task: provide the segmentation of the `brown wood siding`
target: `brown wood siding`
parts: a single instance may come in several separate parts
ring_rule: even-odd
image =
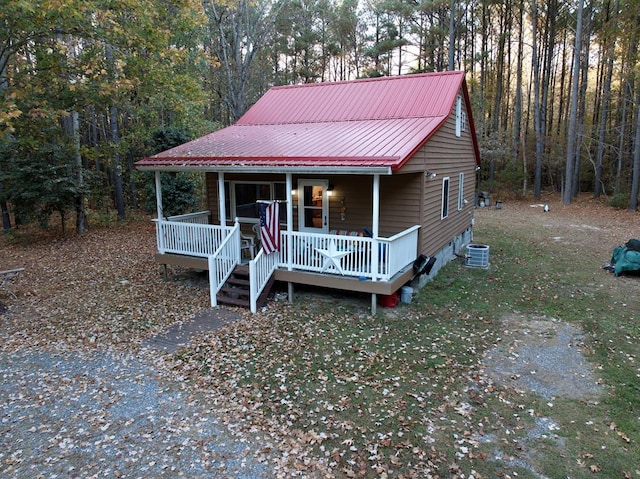
[[[373,176],[354,176],[350,175],[313,177],[309,175],[293,176],[294,189],[299,179],[319,179],[328,180],[333,187],[333,193],[329,200],[329,229],[361,231],[366,227],[372,228],[372,210]],[[422,189],[422,174],[407,175],[403,174],[390,177],[381,177],[380,210],[380,235],[390,236],[416,224],[420,224],[420,217]],[[212,211],[211,218],[212,223],[219,224],[218,180],[216,173],[206,173],[207,208]],[[281,175],[225,175],[225,181],[285,181]],[[294,198],[294,227],[297,228],[297,198]],[[343,206],[345,210],[344,221],[341,214]]]
[[[381,178],[380,209],[380,236],[389,237],[412,226],[422,224],[421,218],[422,206],[422,183],[423,173],[417,174],[402,174]]]
[[[471,167],[467,164],[450,162],[457,173],[450,174],[449,217],[441,221],[441,201],[443,172],[444,168],[440,165],[433,168],[441,173],[434,179],[428,179],[424,173],[414,174],[399,174],[389,177],[381,177],[379,234],[386,238],[417,224],[422,226],[419,236],[420,253],[433,254],[448,243],[453,237],[468,228],[472,217],[475,181],[475,167]],[[317,179],[328,179],[333,186],[333,194],[329,200],[329,229],[361,231],[366,227],[372,228],[372,202],[373,178],[368,176],[331,176]],[[219,225],[217,173],[208,173],[206,182],[208,198],[207,204],[212,213],[211,222]],[[226,175],[224,180],[235,181],[283,181],[276,175],[260,175],[232,176]],[[465,197],[468,201],[461,212],[457,211],[458,184],[458,172],[465,172]],[[294,198],[294,229],[297,230],[297,203]],[[343,203],[346,211],[342,221],[341,211]],[[307,174],[300,179],[314,179]],[[292,182],[296,187],[298,177]]]
[[[455,134],[455,112],[454,110],[445,124],[416,155],[424,161],[427,170],[437,174],[436,178],[429,178],[425,176],[424,217],[421,234],[421,249],[424,254],[431,255],[448,245],[453,237],[460,234],[470,227],[472,222],[474,205],[476,176],[476,164],[473,144],[468,126],[457,138]],[[444,177],[449,177],[449,201],[448,206],[449,214],[447,218],[441,219],[443,181]],[[463,206],[462,210],[458,211],[459,173],[464,173],[464,184],[463,197],[468,201]]]
[[[219,212],[218,189],[218,174],[209,172],[206,175],[206,193],[207,197],[205,202],[207,210],[211,211],[210,220],[211,224],[220,224]]]
[[[372,222],[372,201],[373,181],[372,177],[366,176],[339,176],[329,178],[334,188],[332,196],[329,201],[329,229],[363,231],[363,227],[371,228]],[[344,201],[345,211],[345,219],[341,220],[341,209]]]

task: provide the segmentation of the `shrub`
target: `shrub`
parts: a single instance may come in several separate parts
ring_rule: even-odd
[[[630,195],[627,193],[617,193],[611,197],[608,202],[611,207],[618,209],[625,209],[629,207],[630,201]]]
[[[192,176],[186,173],[178,172],[180,173],[161,173],[162,193],[162,204],[163,212],[165,217],[187,213],[193,211],[198,205],[198,200],[196,184]],[[148,213],[155,211],[156,207],[155,182],[150,174],[150,179],[145,186],[145,196],[146,194],[145,208]]]

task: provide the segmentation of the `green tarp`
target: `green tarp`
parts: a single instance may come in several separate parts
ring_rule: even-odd
[[[640,273],[640,251],[636,247],[639,243],[640,240],[631,240],[624,245],[614,248],[612,257],[610,263],[613,268],[613,271],[616,277],[625,272],[633,272]]]

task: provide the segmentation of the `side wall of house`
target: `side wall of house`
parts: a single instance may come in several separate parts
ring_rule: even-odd
[[[456,116],[455,105],[447,121],[412,158],[402,169],[400,173],[420,171],[424,173],[424,193],[420,202],[415,209],[422,208],[422,226],[420,234],[421,252],[430,256],[449,248],[451,256],[462,246],[460,237],[470,231],[473,221],[476,181],[476,164],[472,138],[468,120],[459,137],[456,134]],[[443,205],[443,185],[448,177],[449,190],[447,209],[449,214],[444,218],[442,217]],[[462,197],[462,207],[459,211],[460,174],[463,174]],[[430,177],[429,173],[435,173],[436,177]],[[465,111],[464,119],[469,118]],[[464,112],[464,100],[462,106]]]

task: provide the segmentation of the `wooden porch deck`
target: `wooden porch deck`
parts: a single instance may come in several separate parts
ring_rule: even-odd
[[[389,238],[359,237],[291,231],[281,231],[281,253],[267,255],[262,248],[248,264],[249,271],[250,303],[252,312],[256,312],[258,298],[268,283],[273,279],[290,284],[290,297],[293,292],[291,288],[293,284],[316,286],[372,294],[372,310],[375,314],[376,295],[390,295],[412,279],[413,273],[412,265],[415,259],[419,226],[415,225]],[[165,279],[167,274],[166,265],[170,264],[210,272],[211,306],[217,306],[217,296],[237,265],[244,263],[241,242],[240,225],[237,219],[233,227],[212,225],[195,221],[208,216],[208,212],[163,220],[155,220],[158,249],[155,259],[157,263],[164,265]]]
[[[280,269],[276,269],[274,275],[276,281],[358,292],[374,294],[389,295],[397,291],[414,277],[413,266],[409,265],[388,281],[381,281],[361,280],[357,278],[332,274]],[[156,263],[163,265],[171,265],[200,270],[208,270],[208,262],[207,258],[168,253],[162,254],[158,252],[155,256]]]

